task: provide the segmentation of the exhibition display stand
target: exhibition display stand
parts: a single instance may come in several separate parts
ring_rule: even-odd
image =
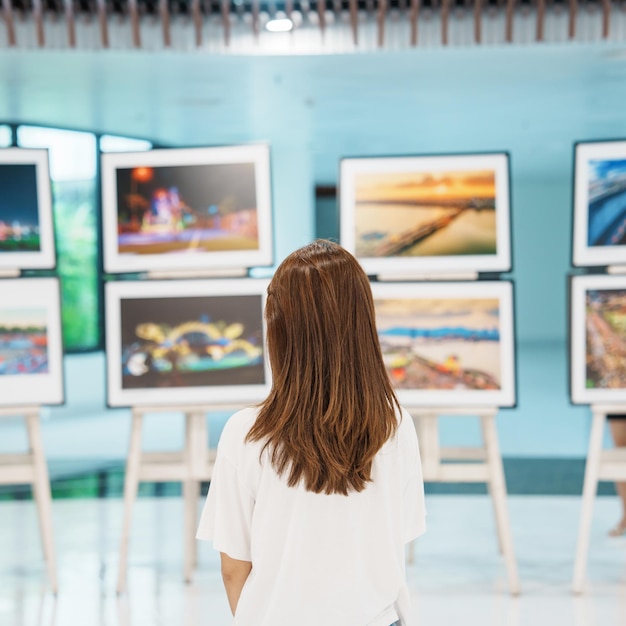
[[[504,558],[511,595],[520,594],[520,585],[512,538],[506,498],[506,485],[495,420],[498,408],[492,407],[475,409],[446,408],[408,408],[417,428],[424,482],[442,482],[486,483],[494,506],[496,532],[499,549]],[[475,447],[442,447],[439,440],[438,423],[439,416],[477,416],[480,420],[483,437],[483,446]],[[409,548],[409,561],[413,560],[414,542]]]
[[[56,593],[58,589],[56,567],[56,557],[53,536],[51,493],[48,471],[42,441],[40,425],[40,406],[24,406],[22,407],[8,407],[0,408],[0,419],[6,417],[23,417],[26,425],[29,449],[27,453],[17,454],[0,454],[0,485],[18,485],[27,484],[32,487],[34,498],[36,502],[44,557],[46,561],[48,574],[52,591]]]
[[[575,201],[574,244],[574,266],[598,266],[598,259],[593,257],[599,253],[606,255],[608,249],[610,258],[615,264],[606,266],[606,273],[590,273],[573,277],[571,285],[576,285],[576,281],[585,281],[586,286],[578,300],[578,304],[571,304],[573,344],[570,354],[572,383],[571,390],[573,403],[590,405],[592,416],[583,488],[581,512],[574,567],[572,589],[574,594],[580,594],[584,592],[594,504],[599,481],[626,482],[626,447],[603,449],[604,434],[608,415],[626,415],[626,406],[623,402],[623,379],[619,385],[588,384],[589,360],[599,353],[618,360],[619,349],[611,342],[622,341],[622,332],[609,340],[595,336],[596,328],[589,321],[589,291],[619,292],[624,289],[623,278],[626,273],[623,246],[581,246],[580,242],[587,242],[588,236],[582,225],[589,222],[589,209],[588,198],[579,195]],[[594,147],[593,142],[580,142],[575,149],[577,173],[579,167],[590,168],[584,159],[578,160],[578,150],[588,151],[587,159],[606,157],[593,152],[610,148],[612,142],[601,143]],[[603,365],[608,373],[616,366],[615,361],[610,360]],[[572,302],[576,303],[577,290],[573,287]],[[583,316],[577,316],[576,311],[584,311]],[[614,402],[611,394],[618,394]],[[604,257],[603,263],[610,259]],[[596,315],[602,314],[594,310]]]
[[[138,492],[138,486],[141,481],[164,482],[181,482],[183,487],[184,515],[184,580],[190,583],[196,562],[197,547],[195,539],[200,483],[211,479],[215,458],[215,450],[210,450],[208,446],[209,436],[206,415],[209,411],[242,408],[238,405],[210,405],[212,406],[156,407],[136,407],[132,409],[132,421],[129,451],[126,466],[124,493],[124,513],[118,570],[117,592],[121,593],[126,586],[129,541],[132,522],[132,512]],[[141,445],[144,417],[150,413],[183,413],[185,417],[185,441],[183,450],[170,452],[144,452]]]
[[[616,414],[621,415],[626,414],[626,407],[613,405],[592,405],[592,421],[584,481],[581,517],[578,538],[573,581],[573,592],[579,594],[583,592],[584,586],[594,501],[597,493],[598,481],[626,481],[626,447],[621,447],[603,450],[603,437],[606,423],[607,415]]]

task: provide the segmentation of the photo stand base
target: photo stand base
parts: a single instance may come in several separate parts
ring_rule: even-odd
[[[507,572],[510,593],[517,596],[520,592],[520,585],[517,564],[514,551],[508,511],[506,485],[495,420],[498,408],[462,409],[455,408],[445,409],[408,409],[414,421],[418,435],[424,481],[446,483],[452,482],[475,483],[486,483],[494,506],[496,531],[499,551],[503,556]],[[451,415],[468,416],[475,416],[480,419],[483,437],[483,447],[461,447],[449,448],[440,446],[438,426],[438,417]],[[414,541],[409,546],[408,560],[411,564],[414,559]]]
[[[16,269],[10,268],[12,269],[0,269],[0,278],[15,278],[20,276],[21,275],[21,271],[20,269]]]
[[[31,486],[37,509],[44,558],[46,562],[48,575],[52,592],[56,594],[58,590],[55,547],[53,538],[52,505],[51,491],[47,464],[43,448],[40,425],[40,407],[17,407],[13,408],[0,408],[0,417],[23,417],[26,425],[29,445],[29,452],[21,454],[0,454],[0,485],[22,485],[27,484]]]
[[[194,279],[221,278],[237,278],[246,277],[249,272],[245,269],[234,268],[236,269],[230,269],[182,270],[160,270],[150,271],[145,274],[148,279]]]
[[[439,273],[425,273],[403,274],[381,273],[376,276],[376,280],[380,282],[407,282],[411,281],[422,282],[436,282],[459,281],[474,281],[479,279],[479,272],[469,272]]]
[[[127,458],[124,489],[124,514],[118,566],[117,593],[122,593],[126,586],[129,542],[134,504],[137,498],[139,483],[143,481],[158,482],[181,482],[183,489],[184,513],[184,582],[191,582],[193,571],[197,563],[197,544],[195,537],[198,520],[198,499],[200,492],[200,483],[211,479],[215,458],[215,451],[208,448],[209,436],[205,415],[209,412],[226,408],[231,409],[234,405],[219,405],[221,406],[183,407],[149,407],[133,408],[129,453]],[[141,445],[144,415],[164,412],[184,413],[185,419],[185,442],[183,450],[171,452],[146,452],[141,450]]]
[[[584,590],[594,502],[597,494],[597,488],[600,481],[626,481],[626,447],[621,447],[603,450],[603,439],[608,414],[626,414],[626,406],[612,406],[598,405],[592,407],[592,421],[583,488],[582,507],[574,569],[573,590],[574,594],[581,594]]]

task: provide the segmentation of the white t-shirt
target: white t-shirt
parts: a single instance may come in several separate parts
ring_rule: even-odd
[[[235,559],[252,562],[252,569],[242,591],[234,621],[237,626],[388,626],[400,618],[403,625],[409,624],[409,596],[405,578],[405,545],[425,531],[425,514],[423,480],[416,432],[410,415],[404,409],[396,434],[384,444],[373,461],[372,482],[361,492],[351,492],[348,496],[317,494],[305,490],[303,486],[289,487],[285,477],[279,477],[271,465],[267,449],[260,458],[261,442],[246,443],[245,438],[256,418],[259,409],[247,408],[233,415],[226,424],[219,442],[216,464],[197,534],[199,540],[212,540],[215,549]]]

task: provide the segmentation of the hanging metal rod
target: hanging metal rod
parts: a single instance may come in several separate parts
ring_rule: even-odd
[[[87,24],[96,23],[97,47],[107,49],[115,46],[153,49],[180,47],[187,49],[215,46],[216,39],[223,46],[236,52],[236,46],[247,33],[260,45],[268,21],[279,14],[292,20],[294,29],[292,41],[297,43],[299,30],[317,30],[322,34],[321,45],[332,48],[336,39],[332,36],[344,29],[353,48],[419,47],[423,45],[453,46],[457,44],[523,43],[576,40],[583,22],[596,24],[583,31],[598,33],[598,39],[626,37],[626,14],[621,0],[516,0],[0,0],[0,47],[33,47],[45,48],[50,45],[52,24],[64,23],[67,33],[64,44],[69,50],[85,46],[86,35],[79,35]],[[555,36],[555,16],[559,18],[562,34]],[[153,27],[156,22],[161,28],[145,28],[148,23]],[[60,45],[55,34],[55,47]],[[88,37],[95,36],[92,28]]]

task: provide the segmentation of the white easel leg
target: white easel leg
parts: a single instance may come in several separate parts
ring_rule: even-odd
[[[200,467],[201,475],[205,475],[206,470],[209,460],[209,448],[210,444],[208,422],[205,412],[198,415],[197,439],[194,443],[199,452],[198,461],[201,465]],[[196,502],[194,512],[196,516],[194,519],[194,524],[192,540],[193,562],[193,568],[196,569],[198,565],[199,542],[195,538],[195,534],[197,527],[198,520],[197,513],[198,500],[201,492],[201,481],[197,482],[194,497]]]
[[[496,519],[496,524],[501,543],[509,580],[510,593],[517,596],[520,592],[520,585],[512,538],[508,512],[506,486],[502,460],[500,453],[495,420],[495,415],[483,415],[481,420],[486,450],[487,462],[489,474],[490,492],[493,500]]]
[[[41,538],[41,542],[43,555],[45,561],[48,562],[49,556],[46,543],[43,539],[43,530],[45,522],[43,518],[43,514],[42,509],[39,503],[42,496],[39,490],[36,482],[33,482],[31,486],[34,502],[35,500],[36,505],[38,520]]]
[[[500,525],[496,516],[495,523],[497,539],[498,553],[503,555],[503,548],[501,532]],[[492,493],[492,487],[490,482],[487,482],[487,488],[489,497],[493,500],[495,495]],[[494,508],[494,514],[495,512],[495,506]]]
[[[582,508],[574,570],[573,587],[573,592],[579,594],[583,592],[593,510],[594,501],[596,497],[600,463],[602,451],[602,443],[605,421],[605,414],[594,411],[592,421],[589,446],[585,472],[582,503]]]
[[[34,495],[36,501],[42,541],[43,552],[47,563],[47,568],[52,590],[56,594],[58,589],[56,569],[56,559],[53,536],[52,520],[51,492],[47,466],[43,449],[40,427],[40,416],[36,413],[30,413],[25,416],[30,448],[33,456],[35,479],[33,485]]]
[[[197,521],[198,493],[199,483],[197,477],[202,469],[203,451],[206,447],[206,442],[201,441],[203,430],[200,422],[204,419],[204,413],[186,413],[185,418],[185,461],[187,472],[187,476],[183,483],[184,519],[184,579],[188,584],[192,580],[196,559],[196,547],[195,534]]]
[[[124,515],[118,567],[117,593],[121,593],[125,588],[126,582],[128,555],[128,546],[132,520],[132,510],[137,496],[139,480],[139,472],[141,453],[141,440],[143,416],[140,412],[133,410],[129,453],[126,466],[124,493]]]
[[[193,549],[191,546],[191,539],[193,536],[193,530],[191,524],[193,517],[193,505],[192,505],[194,489],[193,490],[194,482],[186,479],[183,483],[184,524],[183,522],[184,532],[183,531],[184,548],[184,581],[187,583],[191,582],[193,573]]]
[[[412,415],[418,438],[423,473],[426,480],[431,479],[433,475],[436,471],[439,463],[439,443],[437,415]],[[414,540],[407,546],[407,563],[411,565],[415,562],[415,548],[416,540]]]
[[[420,455],[423,460],[424,455],[423,446],[423,434],[424,428],[423,421],[417,416],[412,416],[415,428],[417,433],[420,450]],[[415,539],[408,544],[406,548],[406,559],[408,564],[410,565],[414,564],[415,560]]]

